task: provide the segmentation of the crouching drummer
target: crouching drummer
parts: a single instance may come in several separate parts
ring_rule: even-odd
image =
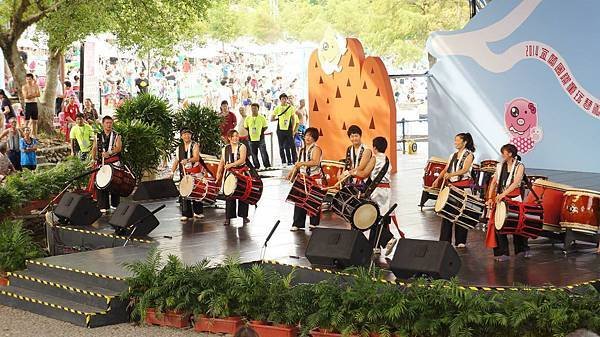
[[[239,132],[234,129],[230,129],[227,134],[227,138],[229,142],[222,150],[221,160],[218,168],[216,180],[220,181],[222,176],[229,170],[233,168],[242,168],[247,165],[247,157],[248,151],[246,146],[240,142]],[[238,216],[243,218],[243,224],[249,223],[250,219],[248,218],[249,204],[241,200],[231,199],[226,199],[226,219],[224,223],[225,226],[230,225],[231,219],[236,218],[236,207]],[[223,177],[223,182],[224,182],[226,177]]]
[[[192,141],[192,130],[184,128],[180,132],[182,141],[178,148],[175,161],[174,162],[171,171],[171,177],[178,169],[181,178],[186,174],[198,174],[202,172],[202,168],[200,164],[200,151],[198,143]],[[186,221],[190,218],[203,218],[203,205],[201,201],[193,201],[186,198],[180,197],[181,216],[180,221]]]
[[[521,200],[521,186],[525,172],[525,166],[520,162],[521,158],[518,154],[517,146],[511,144],[505,144],[501,149],[503,161],[498,164],[489,189],[490,191],[486,205],[491,208],[496,208],[494,207],[505,198],[516,200]],[[507,234],[501,234],[495,231],[494,217],[491,215],[486,241],[486,246],[494,249],[495,260],[499,262],[508,260],[510,255],[508,238]],[[516,256],[522,253],[525,258],[531,257],[527,237],[514,234],[513,241]]]
[[[109,116],[104,116],[102,120],[103,131],[96,135],[91,152],[92,157],[98,167],[104,164],[108,164],[120,166],[120,155],[122,151],[122,143],[121,136],[113,130],[113,118]],[[107,190],[102,190],[95,187],[98,206],[102,213],[106,213],[110,210],[111,206],[114,208],[118,207],[120,203],[120,197],[118,193],[114,193]]]

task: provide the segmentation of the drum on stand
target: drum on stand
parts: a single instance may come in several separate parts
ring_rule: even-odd
[[[551,232],[560,232],[561,211],[563,206],[563,201],[565,192],[573,188],[571,186],[555,183],[547,180],[537,179],[532,184],[532,190],[527,195],[524,200],[525,203],[534,203],[536,199],[532,191],[540,198],[542,207],[544,211],[543,219],[544,225],[543,223],[544,230]]]
[[[434,182],[439,176],[440,174],[447,165],[447,161],[443,159],[435,157],[431,157],[428,161],[426,166],[424,170],[423,183],[423,190],[433,195],[437,195],[439,192],[439,188],[432,188]]]
[[[537,238],[543,229],[543,210],[541,205],[534,203],[527,203],[509,199],[505,199],[496,205],[494,220],[496,230],[501,234],[510,234],[519,235],[534,239]]]
[[[439,216],[467,229],[473,229],[479,224],[481,216],[485,208],[484,202],[475,196],[472,195],[463,190],[453,186],[448,186],[441,190],[436,201],[435,207],[435,211]]]
[[[361,231],[365,231],[368,230],[376,224],[380,216],[380,211],[378,205],[370,199],[364,198],[359,199],[360,190],[353,186],[345,186],[337,192],[332,201],[332,207],[333,211],[347,222],[354,228]]]
[[[219,187],[215,181],[211,179],[207,179],[202,176],[186,175],[181,180],[179,186],[180,196],[193,201],[200,201],[206,204],[211,204],[215,203],[219,192]]]
[[[220,161],[219,159],[213,156],[201,154],[202,158],[207,167],[207,168],[210,172],[212,176],[212,177],[216,177]]]
[[[492,178],[495,174],[498,161],[494,160],[483,160],[480,164],[480,173],[476,182],[479,187],[480,193],[480,197],[484,199],[488,196],[490,183],[491,185]]]
[[[321,160],[321,167],[325,176],[324,182],[326,179],[326,184],[325,188],[334,186],[338,183],[339,179],[339,175],[344,171],[345,165],[343,162],[338,161],[326,160]]]
[[[568,228],[579,231],[586,232],[593,234],[597,234],[600,226],[600,192],[587,190],[570,190],[565,192],[560,217],[561,217],[560,226],[564,229]]]
[[[111,191],[111,193],[115,193],[122,197],[128,197],[134,190],[136,183],[135,178],[131,172],[124,167],[108,164],[106,164],[101,166],[99,170],[96,174],[95,184],[98,189]]]
[[[289,202],[305,210],[309,216],[316,216],[320,210],[324,199],[327,193],[326,190],[322,189],[316,181],[302,174],[298,174],[286,199]]]
[[[247,168],[245,169],[231,169],[226,176],[223,183],[223,194],[229,199],[238,199],[251,205],[255,205],[261,199],[263,188],[263,184],[260,178],[249,175]]]

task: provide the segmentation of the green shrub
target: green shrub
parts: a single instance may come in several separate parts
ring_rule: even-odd
[[[26,260],[37,258],[43,256],[43,252],[41,248],[33,242],[30,231],[25,230],[22,226],[22,221],[17,221],[3,220],[0,224],[0,274],[7,272],[24,269]]]
[[[160,134],[160,130],[154,126],[138,120],[131,121],[127,120],[125,121],[119,121],[115,123],[115,131],[121,135],[123,144],[123,150],[121,154],[121,159],[131,170],[137,179],[141,180],[145,172],[155,173],[161,162],[161,158],[166,158],[170,152],[170,148],[164,144]]]
[[[202,106],[191,103],[188,107],[178,110],[174,117],[174,122],[177,129],[188,128],[193,132],[193,140],[199,142],[202,153],[217,156],[220,154],[220,150],[222,146],[221,125],[223,118],[215,110],[210,107]]]

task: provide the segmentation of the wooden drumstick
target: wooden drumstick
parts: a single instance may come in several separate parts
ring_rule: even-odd
[[[346,181],[348,178],[353,177],[349,174],[348,174],[340,180],[335,184],[332,186],[325,188],[328,190],[338,189],[344,181]]]

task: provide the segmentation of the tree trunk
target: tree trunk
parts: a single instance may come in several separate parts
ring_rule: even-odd
[[[24,108],[24,102],[21,91],[21,88],[25,83],[26,68],[19,54],[17,46],[17,40],[8,40],[3,42],[5,43],[0,44],[10,71],[13,78],[15,82],[15,86],[17,89],[17,94]]]
[[[55,109],[56,92],[60,63],[63,55],[62,51],[56,50],[49,50],[49,56],[46,77],[46,86],[40,104],[40,113],[39,126],[40,130],[43,130],[50,134],[53,129],[53,121]]]

